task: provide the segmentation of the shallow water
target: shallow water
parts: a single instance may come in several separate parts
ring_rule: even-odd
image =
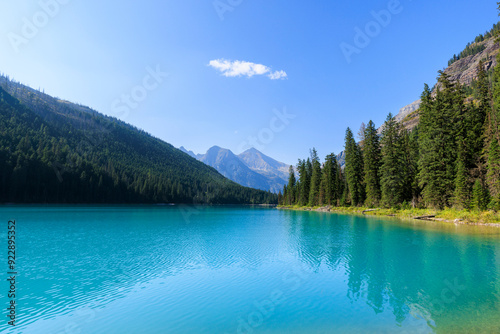
[[[401,221],[393,219],[244,207],[132,206],[2,206],[0,210],[0,240],[6,247],[7,221],[15,218],[17,227],[17,324],[15,330],[8,327],[5,314],[1,316],[0,332],[11,333],[299,333],[477,333],[500,332],[500,228],[456,226],[452,224]],[[8,283],[2,278],[4,288],[0,288],[3,313],[6,314]],[[3,260],[6,268],[7,257],[4,253]]]

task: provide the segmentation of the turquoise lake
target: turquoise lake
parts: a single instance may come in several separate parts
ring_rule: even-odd
[[[500,228],[458,226],[448,224],[310,212],[298,212],[252,207],[133,206],[1,206],[0,210],[3,275],[0,290],[2,305],[0,333],[98,334],[121,333],[199,333],[500,333]],[[17,324],[14,330],[7,325],[7,221],[16,219]]]

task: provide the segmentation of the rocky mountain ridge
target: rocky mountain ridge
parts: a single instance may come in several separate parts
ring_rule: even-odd
[[[250,149],[236,156],[231,150],[222,148],[217,146],[213,146],[204,154],[197,154],[182,147],[178,148],[183,152],[200,161],[214,168],[224,176],[241,185],[262,190],[270,191],[276,193],[283,190],[283,186],[288,183],[288,170],[289,166],[265,155],[254,148]]]
[[[479,62],[482,60],[486,71],[491,71],[497,64],[497,58],[500,48],[500,44],[495,41],[495,37],[491,37],[483,41],[471,44],[472,47],[479,46],[485,49],[475,54],[459,59],[454,62],[444,70],[444,73],[448,74],[452,82],[459,83],[464,86],[468,86],[472,84],[473,81],[477,79]],[[403,107],[395,117],[398,122],[402,123],[403,127],[410,130],[417,126],[419,121],[419,115],[418,111],[421,101],[420,99],[404,107]],[[438,88],[440,88],[440,84],[438,83],[434,86],[434,91]]]

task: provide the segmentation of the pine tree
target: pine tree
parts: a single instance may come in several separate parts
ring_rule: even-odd
[[[419,151],[418,142],[418,132],[419,134],[418,126],[411,131],[405,130],[401,130],[400,142],[402,154],[401,158],[403,166],[404,183],[403,190],[403,201],[411,202],[413,207],[416,207],[418,203],[420,195],[420,188],[418,185],[418,178],[417,180],[418,170]]]
[[[380,181],[379,175],[380,165],[380,146],[378,134],[374,123],[370,120],[364,132],[363,158],[364,166],[364,177],[366,189],[366,205],[372,207],[377,206],[381,198]]]
[[[483,211],[487,209],[489,200],[488,197],[488,193],[486,187],[482,184],[480,180],[476,180],[474,184],[473,191],[472,201],[471,205],[473,210],[479,211]]]
[[[339,198],[339,173],[338,171],[339,167],[338,163],[334,154],[331,154],[326,157],[324,165],[322,170],[321,191],[321,204],[336,205]]]
[[[500,210],[500,127],[499,118],[500,102],[500,63],[498,63],[494,70],[493,79],[493,107],[488,110],[485,132],[485,143],[486,177],[486,181],[491,199],[490,207],[496,210]],[[500,53],[497,57],[497,61],[500,61]]]
[[[289,166],[289,177],[288,181],[287,190],[286,200],[288,205],[294,205],[296,200],[295,196],[296,180],[293,166]]]
[[[352,131],[348,128],[346,131],[345,144],[345,175],[348,188],[349,198],[352,205],[356,206],[364,202],[363,171],[363,163],[361,150],[358,144],[355,142]]]
[[[299,159],[299,163],[298,163],[297,167],[299,174],[299,197],[298,204],[303,207],[309,203],[310,181],[310,173],[309,168],[310,162],[309,158],[307,161]]]
[[[469,198],[470,190],[469,183],[468,170],[466,164],[466,160],[464,156],[464,144],[462,140],[459,143],[457,163],[457,170],[455,180],[455,184],[454,203],[456,208],[461,209],[467,209],[469,206]]]
[[[471,129],[474,135],[474,142],[470,145],[473,152],[477,154],[476,160],[481,158],[481,153],[485,146],[484,135],[488,128],[488,124],[487,120],[489,115],[491,115],[491,100],[488,76],[485,70],[483,61],[481,60],[478,66],[478,78],[476,82],[477,92],[479,103],[478,107],[472,112],[473,122],[473,128]]]
[[[381,143],[382,147],[381,152],[381,169],[380,167],[382,201],[386,206],[393,207],[402,202],[405,182],[405,178],[404,171],[401,160],[402,156],[400,132],[400,126],[390,112],[382,129]]]
[[[456,115],[464,101],[458,101],[456,86],[450,82],[449,76],[440,70],[439,85],[434,99],[427,84],[422,95],[419,143],[420,152],[419,167],[419,184],[422,188],[424,200],[429,207],[442,208],[449,205],[454,192],[456,157],[457,148],[456,143],[457,134],[455,128],[449,124],[455,124],[457,119]]]
[[[465,98],[463,90],[459,87],[456,92],[455,102],[456,130],[455,138],[456,142],[456,165],[454,199],[454,206],[459,209],[467,209],[470,204],[470,200],[472,193],[472,188],[470,172],[475,166],[473,156],[477,155],[476,151],[480,151],[482,147],[481,140],[481,130],[484,124],[484,119],[476,120],[474,116],[478,114],[471,107],[470,109],[464,106],[463,102]],[[474,147],[479,144],[481,147]],[[475,131],[479,132],[477,135]]]
[[[488,155],[487,170],[486,177],[491,198],[490,207],[498,212],[500,209],[500,146],[498,140],[492,140],[488,151]]]
[[[321,164],[317,152],[314,147],[311,151],[311,167],[312,165],[311,181],[309,199],[309,206],[313,207],[319,205],[319,198],[321,178]]]

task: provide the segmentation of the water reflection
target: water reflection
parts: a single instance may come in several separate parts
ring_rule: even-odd
[[[2,210],[4,214],[20,221],[19,265],[22,269],[21,298],[19,302],[19,333],[67,333],[67,320],[56,322],[59,317],[79,318],[75,314],[89,309],[96,312],[86,316],[85,327],[78,328],[82,332],[103,333],[128,332],[165,333],[165,327],[176,333],[235,333],[240,320],[252,312],[256,300],[265,300],[276,288],[284,292],[284,301],[256,332],[321,333],[335,328],[339,332],[354,332],[364,329],[389,332],[467,332],[500,331],[500,232],[477,228],[470,230],[451,226],[404,223],[394,220],[314,213],[243,208],[196,208],[196,213],[186,218],[185,207],[68,207],[36,208],[14,207]],[[302,267],[307,274],[293,291],[283,278],[285,272]],[[133,322],[130,317],[137,313],[137,303],[149,318],[143,324]]]
[[[446,226],[444,231],[439,231],[434,224],[427,230],[421,225],[417,227],[380,219],[351,216],[339,220],[337,215],[312,213],[288,214],[293,221],[289,230],[297,239],[297,253],[302,261],[313,267],[326,260],[333,271],[339,268],[345,271],[348,290],[347,297],[353,302],[366,302],[376,315],[390,309],[397,324],[401,325],[410,317],[424,319],[431,330],[438,332],[464,332],[485,331],[485,322],[494,330],[500,330],[499,285],[499,264],[500,245],[497,231],[486,228],[491,234],[476,230],[473,234],[465,228],[452,231]]]

